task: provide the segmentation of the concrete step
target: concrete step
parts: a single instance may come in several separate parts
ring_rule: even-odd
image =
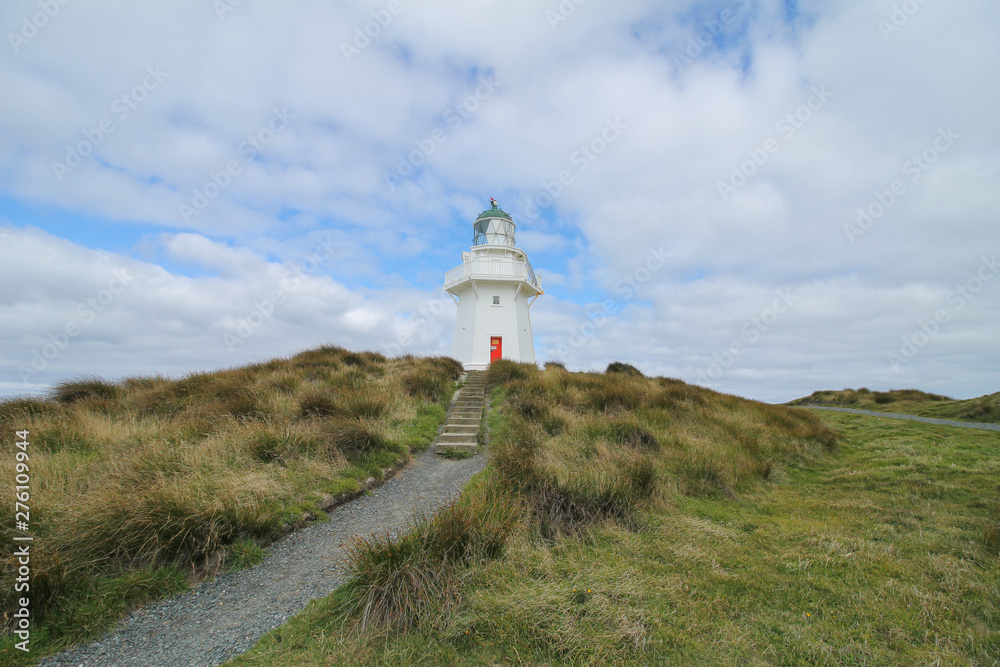
[[[450,420],[446,422],[444,430],[453,430],[478,431],[480,425],[480,421],[464,420],[461,422],[457,422]]]
[[[478,451],[478,446],[474,443],[454,443],[452,444],[438,444],[435,448],[435,453],[441,454],[449,450],[454,450],[474,453]]]
[[[443,433],[438,436],[437,444],[443,444],[468,443],[476,444],[476,433]]]
[[[455,398],[455,402],[451,405],[446,423],[435,443],[435,452],[440,453],[450,450],[476,452],[478,448],[477,439],[485,404],[485,373],[481,371],[469,371],[466,376],[466,381]]]
[[[468,436],[470,440],[476,440],[479,428],[475,426],[470,427],[466,426],[446,426],[442,433],[452,435],[457,435],[459,434]]]

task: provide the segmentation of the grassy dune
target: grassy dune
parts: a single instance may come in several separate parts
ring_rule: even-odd
[[[606,374],[568,373],[554,364],[543,370],[500,362],[492,367],[491,464],[455,504],[399,539],[358,544],[353,562],[354,580],[268,636],[233,665],[418,664],[926,664],[939,654],[956,663],[981,661],[998,649],[998,571],[988,526],[998,507],[995,478],[1000,458],[994,433],[959,434],[920,425],[852,427],[858,422],[740,399],[664,378],[645,378],[626,365],[613,365]],[[831,423],[847,434],[838,444]]]
[[[791,401],[787,405],[798,406],[807,406],[811,405],[845,407],[878,411],[891,412],[938,418],[982,422],[1000,423],[1000,392],[968,400],[957,400],[916,390],[891,390],[887,392],[873,392],[864,387],[857,390],[847,389],[836,391],[818,391],[809,396]]]
[[[189,581],[225,566],[246,567],[263,557],[261,546],[308,520],[325,518],[321,508],[362,490],[365,480],[376,479],[433,440],[462,367],[446,357],[386,359],[383,355],[326,347],[245,368],[192,375],[179,380],[142,376],[114,384],[94,378],[65,382],[47,399],[18,399],[0,402],[0,423],[6,433],[27,429],[30,433],[32,560],[32,656],[95,634],[137,603],[185,588]],[[14,601],[15,559],[0,562],[0,594],[6,631]],[[14,503],[0,503],[0,541],[13,544]],[[4,479],[13,479],[13,455],[2,460]],[[7,634],[0,639],[0,653],[13,654]]]

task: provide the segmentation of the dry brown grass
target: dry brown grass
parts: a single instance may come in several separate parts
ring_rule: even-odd
[[[411,447],[426,446],[444,410],[437,405],[447,400],[462,367],[455,360],[434,358],[388,359],[376,353],[358,353],[335,347],[324,347],[284,359],[213,373],[198,373],[178,380],[141,376],[114,383],[91,377],[60,384],[48,399],[18,399],[0,402],[0,424],[6,431],[29,430],[31,465],[31,526],[38,545],[32,555],[32,610],[37,624],[69,598],[92,587],[96,577],[121,576],[137,568],[180,567],[197,574],[219,562],[227,545],[244,538],[266,543],[317,510],[318,503],[360,490],[360,482],[406,460]],[[14,559],[3,560],[0,600],[5,610],[12,608]],[[11,542],[14,507],[2,506],[0,538]]]
[[[512,533],[520,522],[521,508],[515,499],[481,478],[470,491],[432,516],[418,519],[412,529],[401,536],[382,535],[358,540],[351,546],[348,556],[352,578],[344,593],[350,601],[347,612],[361,629],[392,630],[406,631],[421,624],[427,627],[443,623],[457,600],[457,591],[463,570],[472,564],[491,561],[501,556]]]
[[[545,535],[606,519],[627,520],[636,507],[675,493],[691,495],[720,493],[730,497],[773,474],[782,465],[835,446],[836,436],[813,414],[729,396],[667,378],[647,379],[626,364],[612,365],[606,374],[568,373],[556,366],[540,371],[534,366],[503,361],[491,365],[489,384],[501,387],[506,418],[495,435],[492,456],[503,483],[532,499],[539,526]]]
[[[927,417],[961,420],[977,422],[1000,423],[1000,392],[966,400],[955,400],[945,396],[929,393],[914,389],[890,390],[886,392],[871,391],[865,387],[857,390],[847,389],[836,391],[817,391],[809,396],[791,401],[787,405],[800,406],[834,406],[917,415]]]
[[[426,651],[426,664],[548,664],[644,664],[651,655],[647,652],[669,610],[651,608],[663,589],[676,587],[656,576],[666,554],[658,552],[647,562],[642,562],[643,543],[661,534],[654,524],[657,516],[672,516],[683,503],[711,501],[736,505],[731,499],[781,475],[782,467],[834,448],[837,436],[810,413],[727,396],[667,378],[646,378],[621,362],[604,373],[571,373],[555,363],[541,371],[532,365],[500,361],[491,365],[490,467],[465,490],[460,502],[398,537],[386,536],[356,543],[351,554],[352,581],[280,632],[295,639],[296,647],[263,641],[245,662],[265,660],[278,664],[356,663],[361,664],[408,664]],[[717,558],[688,541],[681,547],[719,570]],[[486,659],[477,652],[484,641],[500,649]],[[677,593],[690,598],[687,587],[676,586]],[[701,520],[697,532],[715,528]]]

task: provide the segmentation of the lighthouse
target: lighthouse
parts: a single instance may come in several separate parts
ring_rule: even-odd
[[[457,303],[458,308],[451,354],[469,370],[485,370],[491,362],[502,358],[522,362],[535,363],[532,333],[529,311],[534,302],[543,292],[540,281],[525,253],[515,246],[515,224],[509,214],[499,208],[491,197],[491,206],[477,217],[473,225],[474,235],[471,250],[462,252],[462,264],[446,273],[444,288]]]

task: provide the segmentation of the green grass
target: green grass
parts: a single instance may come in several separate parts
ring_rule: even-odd
[[[259,564],[264,560],[267,554],[256,542],[248,539],[244,539],[231,544],[227,549],[227,555],[226,562],[231,570],[241,570],[250,568]]]
[[[818,391],[809,396],[791,401],[786,405],[799,406],[809,405],[847,407],[877,411],[902,413],[928,417],[979,422],[1000,423],[1000,392],[968,400],[955,400],[947,397],[914,390],[891,390],[887,392],[873,392],[864,387],[857,390],[847,389],[836,391]]]
[[[113,382],[91,377],[62,382],[48,398],[22,398],[0,402],[0,425],[7,432],[29,430],[31,478],[31,526],[35,539],[31,559],[32,657],[94,636],[135,605],[180,590],[174,572],[184,572],[183,581],[209,577],[224,564],[248,568],[264,556],[261,547],[289,530],[324,516],[319,507],[358,492],[367,478],[379,478],[433,441],[462,366],[447,358],[388,358],[372,352],[357,353],[331,346],[242,368],[196,374],[176,380],[155,376]],[[0,562],[0,603],[4,610],[0,633],[9,639],[17,563],[8,550]],[[0,505],[0,539],[13,544],[14,503]],[[0,474],[13,479],[14,456],[0,460]],[[3,658],[26,661],[18,651]]]
[[[416,418],[410,423],[403,435],[401,441],[405,445],[412,451],[424,451],[435,439],[439,425],[443,423],[447,416],[446,410],[441,403],[424,404],[419,408]]]
[[[821,417],[845,435],[836,452],[786,467],[778,479],[751,489],[735,501],[721,496],[683,496],[643,512],[638,528],[605,522],[582,535],[540,541],[520,532],[509,542],[504,556],[466,571],[456,597],[461,600],[443,619],[405,634],[362,633],[351,622],[348,591],[312,604],[306,612],[266,638],[236,665],[390,664],[395,665],[510,664],[995,665],[1000,658],[1000,560],[984,541],[984,530],[1000,501],[1000,442],[995,434],[913,423],[886,423],[870,417],[824,413]]]
[[[185,571],[175,567],[149,567],[132,570],[113,576],[100,576],[80,577],[75,586],[72,595],[61,597],[51,602],[47,622],[42,624],[31,623],[30,655],[14,648],[15,638],[9,634],[0,635],[0,665],[26,664],[40,656],[92,638],[95,628],[107,628],[133,608],[157,599],[168,597],[187,590],[188,580]]]
[[[465,450],[461,450],[453,447],[451,448],[447,448],[439,453],[445,458],[453,460],[462,460],[470,458],[476,455],[476,452]]]
[[[996,541],[1000,501],[1000,438],[994,433],[852,415],[776,409],[660,378],[627,377],[610,386],[597,374],[571,374],[554,367],[544,373],[500,368],[504,380],[492,382],[491,397],[500,410],[488,416],[493,435],[493,465],[463,494],[463,502],[481,502],[485,492],[501,493],[521,506],[521,519],[499,550],[463,562],[441,574],[447,585],[422,595],[408,588],[409,622],[361,625],[356,590],[351,585],[320,601],[232,664],[242,665],[388,664],[392,665],[515,664],[993,665],[1000,661],[1000,553]],[[654,491],[625,482],[631,455],[639,451],[654,464]],[[387,569],[373,578],[381,583],[414,566],[391,567],[384,543],[375,556]],[[521,454],[519,483],[505,470],[504,449]],[[419,539],[445,545],[455,539],[440,531],[422,531]],[[842,435],[831,448],[828,426]],[[698,450],[682,447],[697,435]]]
[[[623,363],[602,374],[500,362],[489,373],[491,463],[453,503],[400,536],[378,535],[355,544],[349,562],[351,581],[266,636],[234,665],[664,664],[669,665],[996,665],[1000,663],[1000,440],[997,433],[761,404],[664,378],[646,378]],[[67,388],[62,400],[0,403],[0,415],[29,421],[47,496],[67,502],[39,507],[39,558],[47,567],[32,585],[48,614],[33,636],[46,651],[86,638],[136,604],[184,588],[190,568],[254,558],[269,526],[294,524],[315,508],[317,483],[327,494],[357,491],[359,481],[433,440],[453,378],[445,360],[397,359],[326,349],[241,371],[237,378],[203,374],[172,383],[156,378],[130,380],[111,390],[91,377]],[[889,399],[852,394],[891,411],[917,403],[924,409],[948,408],[948,399],[904,391]],[[81,569],[73,559],[96,547],[115,555],[114,567]],[[89,494],[116,501],[104,514]],[[0,655],[11,656],[8,634],[0,642]],[[61,547],[71,536],[86,548]],[[421,380],[419,374],[441,374],[441,381]]]

